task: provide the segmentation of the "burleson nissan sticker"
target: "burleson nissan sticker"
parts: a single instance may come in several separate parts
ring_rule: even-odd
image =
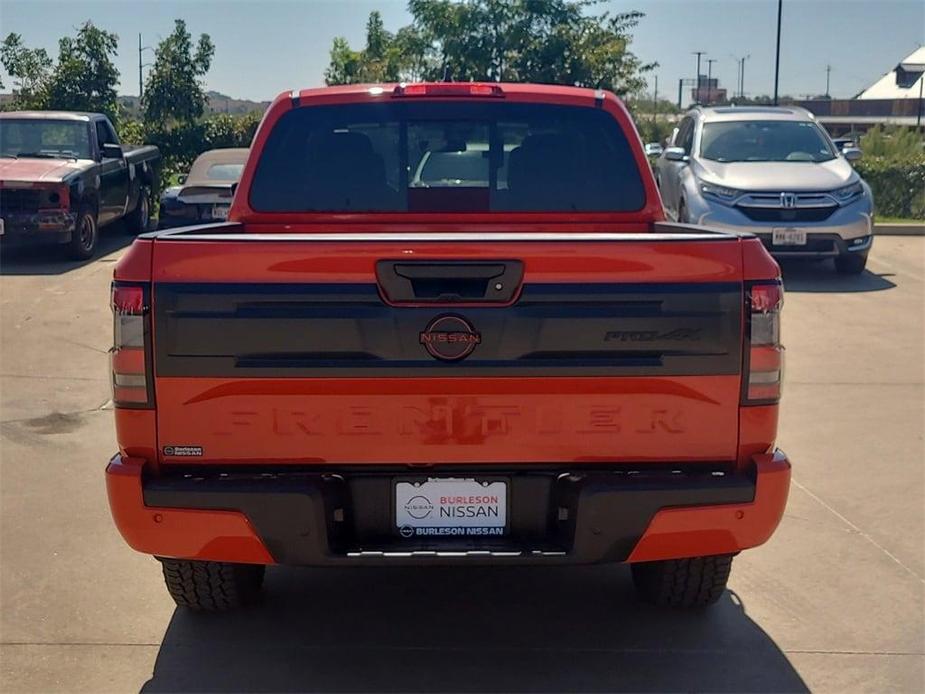
[[[625,106],[610,92],[572,87],[458,82],[319,88],[281,94],[268,108],[255,137],[225,222],[142,234],[117,263],[110,298],[115,322],[112,373],[118,452],[107,466],[106,479],[114,522],[131,548],[159,558],[172,599],[189,609],[228,609],[256,598],[267,565],[332,566],[451,564],[526,565],[628,563],[641,599],[681,607],[709,605],[722,596],[735,554],[766,542],[784,514],[791,463],[776,446],[783,357],[779,326],[784,297],[779,268],[758,237],[744,233],[667,222],[650,166]]]

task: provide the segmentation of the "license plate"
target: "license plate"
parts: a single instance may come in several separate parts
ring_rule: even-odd
[[[802,229],[782,228],[774,228],[772,231],[772,243],[775,245],[806,245],[807,241],[807,235],[806,231]]]
[[[229,206],[225,205],[215,205],[212,209],[212,215],[213,219],[223,220],[227,219],[229,211]]]
[[[395,486],[395,522],[398,533],[402,538],[435,539],[497,537],[505,534],[507,525],[507,482],[495,480],[490,481],[467,478],[430,478],[414,481],[396,481]]]

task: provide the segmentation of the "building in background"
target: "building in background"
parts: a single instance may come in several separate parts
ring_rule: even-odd
[[[691,90],[691,95],[692,103],[707,105],[717,103],[723,103],[727,101],[727,88],[720,88],[718,78],[713,78],[701,75],[697,83]]]
[[[921,47],[901,61],[891,70],[852,99],[820,99],[796,102],[815,114],[818,120],[834,135],[863,132],[876,125],[899,125],[922,128],[925,123],[925,102],[923,98],[923,82],[925,78],[925,47]]]

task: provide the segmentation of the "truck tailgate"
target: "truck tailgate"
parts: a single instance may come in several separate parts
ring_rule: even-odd
[[[733,460],[736,454],[742,356],[743,302],[741,239],[731,236],[708,234],[250,234],[235,233],[161,235],[155,240],[153,255],[154,363],[159,448],[164,462],[307,464],[649,462]]]

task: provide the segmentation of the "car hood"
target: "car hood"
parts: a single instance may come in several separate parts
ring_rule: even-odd
[[[87,167],[89,160],[76,160],[33,158],[0,158],[0,181],[9,181],[35,183],[50,182],[60,182],[70,174],[81,170]]]
[[[826,162],[737,162],[725,163],[707,160],[695,160],[694,172],[699,178],[731,188],[746,191],[827,191],[848,185],[859,178],[853,168],[847,160],[840,157]]]

